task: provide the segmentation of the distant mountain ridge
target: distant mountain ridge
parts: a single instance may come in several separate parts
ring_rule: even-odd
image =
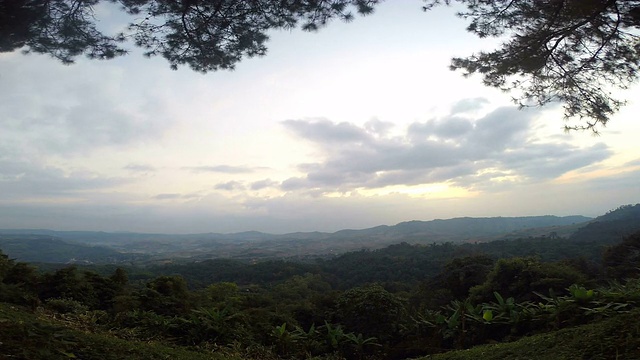
[[[279,235],[250,231],[229,234],[209,233],[178,235],[122,232],[74,231],[58,231],[42,229],[12,229],[0,230],[0,250],[19,261],[32,261],[62,263],[127,263],[132,261],[150,263],[180,261],[197,261],[216,258],[251,260],[292,258],[312,259],[318,256],[329,257],[355,250],[384,248],[390,245],[403,243],[428,245],[447,242],[458,243],[485,243],[497,240],[510,240],[546,238],[554,241],[583,242],[605,246],[619,242],[626,236],[640,230],[640,204],[622,206],[594,219],[583,216],[565,216],[487,217],[481,218],[465,217],[424,221],[407,221],[392,225],[384,225],[363,229],[346,229],[334,232],[297,232]]]
[[[491,236],[528,228],[569,225],[587,222],[593,218],[578,215],[561,217],[550,215],[542,216],[508,217],[461,217],[449,219],[436,219],[428,221],[413,220],[399,223],[395,225],[380,225],[375,227],[362,229],[344,229],[332,233],[326,232],[298,232],[279,235],[253,231],[230,233],[165,234],[155,233],[115,232],[91,231],[60,231],[45,229],[0,229],[0,234],[13,234],[45,235],[89,243],[99,243],[105,240],[109,242],[124,239],[129,241],[161,240],[168,238],[175,239],[187,238],[192,239],[257,241],[280,239],[306,239],[347,238],[365,236],[390,237],[413,235],[436,235],[453,236],[457,238],[484,236]]]
[[[106,247],[98,246],[89,246],[81,244],[76,244],[65,241],[62,238],[49,235],[29,234],[0,234],[0,249],[10,257],[20,261],[31,262],[39,262],[72,264],[77,263],[81,264],[102,263],[118,263],[144,260],[148,257],[144,255],[136,254],[122,253]]]
[[[640,231],[640,204],[634,205],[625,205],[613,210],[590,221],[571,235],[570,239],[588,242],[596,242],[606,244],[614,244],[619,242],[633,233]]]
[[[465,217],[444,220],[440,219],[428,221],[409,221],[390,226],[384,225],[359,230],[345,229],[331,233],[321,232],[301,232],[279,235],[250,231],[229,234],[209,233],[176,235],[120,232],[60,231],[41,229],[13,229],[0,230],[0,249],[19,260],[60,262],[77,261],[99,261],[101,251],[105,259],[132,258],[127,256],[119,257],[112,252],[134,255],[139,259],[143,255],[166,258],[210,258],[214,257],[271,258],[341,253],[365,248],[374,249],[402,242],[417,243],[486,241],[495,240],[506,234],[531,228],[561,226],[584,223],[592,219],[584,216],[568,216],[562,217],[547,215],[546,216],[473,218]],[[31,247],[15,241],[19,237],[30,238]],[[54,243],[66,249],[69,254],[65,259],[65,251],[54,251]],[[36,254],[31,254],[39,248],[49,250]],[[47,236],[53,243],[42,245]],[[41,245],[35,246],[33,237],[37,237]],[[85,258],[79,257],[74,254],[86,254]],[[47,251],[53,255],[47,258]]]
[[[412,221],[400,223],[392,227],[395,233],[409,235],[425,235],[456,236],[458,241],[490,236],[494,236],[522,229],[555,226],[561,226],[584,223],[592,219],[584,216],[570,216],[560,217],[549,215],[545,216],[511,217],[493,217],[481,218],[463,217],[444,220],[440,219],[425,222],[423,221]],[[453,238],[449,241],[455,241]]]

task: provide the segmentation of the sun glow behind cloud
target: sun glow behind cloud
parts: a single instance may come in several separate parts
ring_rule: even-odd
[[[396,194],[406,195],[414,198],[431,199],[466,198],[474,195],[475,194],[467,189],[451,186],[445,183],[436,183],[434,184],[424,184],[412,186],[407,186],[403,185],[399,186],[391,186],[379,189],[358,189],[358,193],[364,196],[376,196]]]

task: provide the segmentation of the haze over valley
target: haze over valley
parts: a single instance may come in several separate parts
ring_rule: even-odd
[[[269,259],[312,259],[316,257],[333,257],[350,251],[373,250],[400,243],[424,245],[448,243],[485,243],[498,240],[545,238],[560,242],[583,236],[585,227],[594,222],[600,222],[609,215],[604,215],[595,219],[578,215],[561,217],[547,215],[525,217],[461,218],[403,222],[392,226],[382,225],[370,228],[357,230],[346,229],[331,233],[323,232],[299,232],[276,235],[254,231],[224,234],[219,233],[177,234],[41,230],[35,229],[0,229],[0,250],[21,261],[65,263],[123,263],[163,261],[197,261],[216,258],[228,258],[248,260]],[[608,236],[619,240],[624,234],[613,233]],[[640,206],[628,207],[635,211],[640,213]],[[623,233],[631,233],[632,228]],[[605,243],[612,240],[601,239]]]

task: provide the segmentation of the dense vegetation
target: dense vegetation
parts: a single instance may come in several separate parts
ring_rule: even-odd
[[[120,359],[174,358],[179,359],[401,359],[424,356],[435,359],[465,359],[486,358],[611,359],[640,357],[639,343],[640,293],[640,231],[615,244],[584,239],[535,238],[482,244],[452,244],[412,245],[404,243],[373,251],[360,251],[314,262],[268,261],[253,263],[221,259],[188,264],[139,268],[69,266],[45,272],[0,254],[0,354],[11,358],[32,359]]]

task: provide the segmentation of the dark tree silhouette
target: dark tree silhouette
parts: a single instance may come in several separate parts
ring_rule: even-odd
[[[66,64],[73,63],[73,59],[78,56],[84,54],[90,58],[109,59],[126,54],[125,50],[118,45],[125,40],[124,34],[109,36],[105,35],[96,28],[93,7],[98,4],[101,0],[0,0],[0,52],[12,51],[24,47],[25,52],[33,52],[49,54]]]
[[[465,7],[458,15],[471,21],[466,29],[480,37],[505,37],[505,41],[497,50],[475,54],[465,58],[453,58],[451,66],[452,70],[463,69],[466,75],[477,73],[481,74],[486,85],[506,90],[516,90],[514,100],[522,106],[539,106],[554,102],[563,102],[566,118],[578,118],[582,120],[578,125],[567,125],[566,129],[588,129],[596,131],[599,125],[604,126],[624,102],[614,97],[611,92],[612,88],[625,89],[637,79],[640,62],[640,1],[633,0],[426,0],[425,10],[443,3],[457,3]]]
[[[164,56],[173,69],[186,65],[199,72],[232,69],[242,58],[265,55],[269,30],[293,28],[299,25],[306,31],[317,30],[333,19],[352,20],[355,13],[370,14],[380,0],[54,0],[0,0],[0,53],[18,49],[49,54],[66,63],[72,63],[75,57],[84,54],[90,58],[109,59],[128,53],[123,45],[129,41],[144,49],[147,56]],[[597,132],[624,103],[610,92],[618,88],[625,89],[637,79],[640,62],[640,0],[424,0],[425,11],[442,4],[454,4],[462,9],[458,15],[470,21],[467,30],[481,37],[499,37],[505,40],[496,50],[453,59],[451,69],[462,69],[466,75],[480,73],[486,85],[514,92],[514,101],[523,106],[539,106],[554,102],[563,103],[566,119],[581,119],[576,125],[567,125],[566,129],[589,129]],[[92,8],[102,1],[117,4],[124,11],[132,15],[135,20],[119,34],[106,35],[96,28]]]
[[[640,273],[640,232],[637,232],[625,238],[622,242],[606,249],[603,254],[603,264],[608,276],[613,278],[623,280],[621,279],[636,278]]]

